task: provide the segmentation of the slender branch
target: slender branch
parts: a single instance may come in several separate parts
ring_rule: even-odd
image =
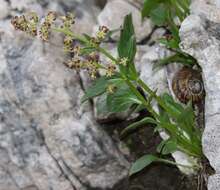
[[[179,166],[191,169],[198,169],[196,170],[200,169],[199,165],[194,165],[192,166],[180,164],[169,160],[159,158],[157,161],[169,164],[177,166]]]

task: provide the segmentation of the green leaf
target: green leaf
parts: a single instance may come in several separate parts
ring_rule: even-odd
[[[146,111],[147,113],[146,107],[142,104],[138,105],[135,107],[133,114],[134,113],[138,113],[142,111]]]
[[[142,14],[142,18],[147,17],[150,15],[151,11],[155,9],[156,7],[157,9],[157,7],[161,1],[159,0],[145,0],[144,3],[143,8],[141,12]]]
[[[134,35],[130,38],[128,48],[128,58],[129,62],[128,63],[128,67],[130,76],[133,80],[137,80],[136,79],[138,76],[138,74],[135,67],[134,60],[136,53],[137,49],[136,51],[136,39]]]
[[[119,67],[121,72],[126,75],[131,75],[132,78],[136,78],[137,76],[137,72],[134,65],[134,59],[136,52],[136,41],[134,28],[132,20],[132,15],[130,14],[125,17],[122,30],[121,31],[120,38],[118,44],[118,50],[119,58],[128,58],[128,62],[126,66],[120,65]]]
[[[150,12],[150,17],[154,24],[158,26],[163,26],[167,24],[167,17],[168,11],[166,7],[165,8],[164,4],[160,4],[158,7]]]
[[[112,94],[108,94],[107,99],[107,103],[109,111],[114,113],[121,112],[128,110],[133,104],[141,104],[140,100],[137,99],[137,98],[127,86],[123,86],[119,88],[118,88],[116,92]]]
[[[171,63],[182,63],[183,65],[190,66],[194,65],[193,63],[189,62],[178,54],[173,54],[175,55],[169,56],[159,60],[154,64],[153,69],[160,68],[167,65]]]
[[[194,65],[198,65],[197,60],[191,56],[179,50],[178,51],[177,45],[178,47],[178,42],[174,39],[167,41],[169,40],[163,39],[158,40],[163,44],[164,44],[169,48],[170,48],[175,52],[176,52],[175,54],[164,58],[157,61],[154,65],[153,69],[160,68],[171,63],[180,63],[186,66],[191,67]]]
[[[165,38],[162,38],[158,40],[161,44],[163,44],[168,48],[175,49],[179,49],[179,42],[177,41],[173,38],[169,40]]]
[[[172,97],[173,96],[168,95],[170,94],[164,93],[162,96],[163,101],[165,102],[166,108],[167,113],[171,115],[174,118],[178,117],[184,109],[182,105],[178,103],[176,103]]]
[[[107,94],[105,93],[101,95],[98,97],[95,107],[96,105],[97,113],[100,114],[105,114],[109,113],[109,112],[107,104]]]
[[[142,126],[149,123],[152,124],[157,124],[157,123],[153,118],[149,117],[145,117],[145,118],[141,120],[134,123],[133,123],[127,127],[121,132],[121,136],[123,136],[132,131],[136,130],[141,127],[144,127]]]
[[[106,90],[108,83],[108,79],[105,77],[101,77],[99,78],[86,90],[84,95],[81,100],[81,103],[83,103],[89,99],[100,95],[103,94]]]
[[[163,108],[159,107],[159,110],[160,118],[163,118],[163,121],[170,122],[170,119],[168,114]]]
[[[129,173],[130,176],[142,170],[153,162],[157,161],[159,159],[156,156],[152,155],[144,155],[133,163]]]
[[[172,34],[174,39],[178,42],[178,44],[180,43],[179,30],[178,26],[176,25],[174,20],[175,16],[173,13],[171,9],[169,9],[167,15],[167,17],[169,29],[170,30]]]
[[[120,37],[118,45],[118,50],[119,56],[120,58],[127,57],[129,56],[129,52],[131,52],[127,49],[131,49],[127,45],[131,43],[131,39],[134,35],[135,34],[133,25],[132,21],[132,17],[130,13],[129,15],[125,16],[125,17],[122,30],[121,31]]]
[[[185,16],[189,15],[190,13],[190,7],[189,9],[190,5],[190,1],[181,0],[177,0],[177,4],[178,2],[179,6],[181,6],[181,7],[184,11],[185,12]]]
[[[179,136],[179,131],[175,123],[171,123],[169,120],[169,122],[163,119],[165,118],[162,117],[158,117],[158,122],[159,120],[158,125],[159,125],[161,129],[165,130],[172,138],[177,138],[178,134]]]
[[[201,135],[201,134],[197,128],[195,126],[195,114],[193,109],[191,103],[188,103],[188,104],[181,113],[176,119],[176,122],[180,129],[184,130],[185,131],[185,135],[187,135],[187,137],[191,139],[197,136],[197,139],[200,139]]]
[[[166,155],[174,152],[178,150],[176,142],[175,142],[170,139],[166,140],[163,140],[157,147],[157,152],[161,153],[162,155]]]
[[[129,61],[133,63],[136,52],[136,40],[135,35],[132,35],[130,39],[129,40],[127,48],[128,48],[128,54],[127,52],[128,56],[127,56],[129,60]]]
[[[158,146],[157,144],[156,151],[159,153],[161,153],[164,146],[167,140],[162,140],[159,144]]]

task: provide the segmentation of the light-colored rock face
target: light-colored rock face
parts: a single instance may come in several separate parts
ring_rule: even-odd
[[[218,0],[194,0],[192,4],[191,5],[191,14],[195,14],[198,15],[203,16],[214,22],[220,22],[220,10],[219,12],[220,5],[220,1]]]
[[[154,65],[157,60],[166,57],[168,54],[168,52],[163,48],[157,45],[156,46],[152,46],[152,47],[147,49],[147,53],[145,53],[142,57],[138,66],[140,71],[140,78],[148,84],[151,89],[157,89],[157,93],[160,94],[161,94],[167,91],[168,89],[166,78],[166,73],[164,68],[160,69],[161,70],[155,69],[154,70]]]
[[[144,38],[149,35],[152,29],[152,26],[150,20],[146,20],[142,22],[140,10],[137,8],[133,6],[128,2],[124,0],[112,0],[114,1],[109,1],[98,17],[98,24],[100,25],[104,25],[108,27],[112,30],[119,29],[123,22],[124,16],[125,16],[130,13],[132,13],[133,19],[133,21],[135,29],[137,40],[138,41],[142,40]],[[119,39],[119,32],[116,33],[111,36],[115,39]]]
[[[4,0],[0,0],[0,19],[3,19],[9,15],[9,8],[8,3]]]
[[[208,189],[211,190],[220,190],[220,124],[219,126],[220,120],[220,59],[220,29],[220,23],[215,23],[207,19],[212,19],[209,17],[200,16],[194,14],[185,19],[185,20],[182,24],[180,31],[181,41],[182,39],[181,45],[183,50],[196,58],[203,69],[203,76],[205,85],[206,93],[205,118],[206,116],[205,129],[202,140],[204,153],[207,157],[209,159],[210,163],[216,171],[216,174],[209,178]],[[218,12],[212,12],[214,15],[220,13],[218,8]],[[214,11],[215,7],[211,10]]]
[[[83,94],[83,88],[80,84],[80,79],[78,75],[63,65],[65,58],[61,48],[55,46],[43,44],[39,41],[27,37],[27,35],[15,31],[10,24],[10,20],[0,20],[0,33],[1,37],[0,48],[0,156],[0,190],[46,190],[50,189],[59,190],[120,189],[120,190],[127,186],[122,183],[127,180],[128,167],[129,165],[107,134],[95,123],[92,110],[88,104],[80,105],[80,99]],[[58,43],[59,39],[57,37],[55,43]],[[60,7],[59,3],[55,7]]]
[[[139,9],[140,0],[110,0],[102,11],[95,4],[104,5],[103,0],[57,0],[53,1],[45,0],[41,1],[35,0],[20,0],[0,1],[0,109],[0,190],[46,190],[50,189],[59,190],[88,190],[92,189],[109,190],[121,190],[128,189],[126,182],[129,164],[120,151],[117,144],[113,144],[112,140],[98,125],[95,120],[110,119],[108,114],[96,115],[89,104],[81,105],[80,100],[84,91],[91,82],[83,71],[78,75],[64,66],[62,62],[66,59],[60,48],[53,45],[47,45],[29,38],[24,34],[14,31],[10,25],[10,21],[6,16],[15,15],[21,12],[37,11],[41,17],[49,10],[56,10],[62,13],[73,10],[77,18],[73,29],[75,33],[93,33],[93,25],[106,25],[111,29],[116,29],[121,26],[125,15],[132,13],[137,38],[139,42],[152,32],[152,26],[149,19],[142,23]],[[206,111],[207,121],[203,141],[205,153],[217,171],[217,175],[210,178],[208,187],[212,190],[220,190],[220,162],[219,135],[218,131],[219,115],[218,101],[220,94],[218,75],[220,57],[219,52],[219,26],[205,21],[199,17],[193,16],[184,21],[181,31],[183,49],[197,58],[204,70],[204,78],[207,92]],[[158,95],[169,90],[168,82],[172,79],[173,69],[165,68],[156,72],[152,70],[155,61],[169,54],[164,48],[156,45],[151,46],[153,41],[164,34],[164,29],[156,29],[146,45],[138,45],[135,63],[142,79],[153,89],[158,89]],[[192,14],[201,14],[214,22],[219,22],[220,18],[218,11],[219,1],[201,1],[192,4]],[[183,164],[188,164],[186,157],[178,152],[173,155],[176,161]],[[116,57],[116,43],[107,43]],[[53,43],[57,44],[61,40],[59,35]],[[126,119],[127,115],[123,114],[116,117]],[[116,40],[119,36],[119,32],[112,37]],[[109,60],[101,58],[102,62],[109,63]],[[168,136],[161,134],[164,139]]]

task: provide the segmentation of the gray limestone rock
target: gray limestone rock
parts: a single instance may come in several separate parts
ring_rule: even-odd
[[[207,12],[207,15],[196,12],[199,14],[194,14],[185,19],[185,20],[182,24],[180,31],[181,41],[182,39],[181,46],[183,50],[196,58],[203,69],[203,77],[205,85],[206,93],[205,118],[206,120],[205,125],[205,129],[202,140],[203,144],[203,149],[205,154],[209,160],[211,164],[217,173],[209,178],[208,189],[211,190],[220,190],[220,129],[219,125],[220,121],[220,101],[219,103],[220,95],[220,55],[219,51],[220,43],[220,20],[209,17],[210,12]],[[219,9],[212,7],[212,12],[211,14],[215,15],[219,13]],[[218,21],[218,23],[214,23],[213,20]]]
[[[214,22],[220,22],[220,10],[219,12],[220,5],[220,1],[218,0],[194,0],[191,5],[190,10],[191,10],[191,14],[194,14],[205,17]]]
[[[66,59],[61,48],[55,45],[62,41],[58,35],[54,45],[42,44],[40,41],[31,39],[25,34],[15,31],[10,24],[10,20],[0,20],[0,89],[0,190],[46,190],[50,189],[59,190],[89,190],[93,189],[108,190],[117,190],[127,189],[127,177],[129,164],[112,140],[100,127],[95,121],[90,104],[81,105],[80,100],[83,94],[83,87],[80,81],[80,76],[62,64]],[[58,7],[62,5],[55,5]]]
[[[6,18],[9,14],[9,7],[8,2],[4,0],[0,0],[0,19],[2,19]]]
[[[144,38],[150,34],[152,30],[152,25],[150,20],[146,18],[144,22],[142,22],[140,10],[133,5],[126,1],[122,0],[112,0],[114,1],[109,1],[98,17],[98,24],[100,25],[104,25],[108,27],[112,30],[119,29],[120,27],[123,23],[124,16],[125,16],[130,13],[132,13],[134,26],[136,34],[137,40],[138,41],[142,40]],[[115,39],[119,39],[119,34],[121,33],[117,32],[111,36]]]

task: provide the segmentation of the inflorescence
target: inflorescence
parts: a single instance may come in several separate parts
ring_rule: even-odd
[[[73,55],[71,59],[65,63],[66,66],[77,71],[82,70],[87,70],[91,78],[95,79],[100,69],[104,70],[106,77],[112,77],[117,71],[117,65],[121,65],[126,66],[129,59],[125,57],[120,59],[112,60],[107,65],[101,64],[99,56],[100,48],[100,44],[106,39],[110,31],[106,26],[100,26],[94,37],[91,37],[87,35],[77,36],[71,29],[75,22],[75,18],[73,14],[68,12],[66,16],[58,16],[58,14],[54,12],[50,11],[42,20],[44,22],[40,22],[38,15],[34,12],[32,12],[26,15],[16,16],[12,18],[11,22],[15,29],[22,31],[27,33],[33,37],[39,36],[43,41],[48,42],[52,31],[56,31],[60,32],[64,34],[63,46],[65,52],[69,52]],[[114,86],[109,86],[106,90],[110,93],[114,92]]]

